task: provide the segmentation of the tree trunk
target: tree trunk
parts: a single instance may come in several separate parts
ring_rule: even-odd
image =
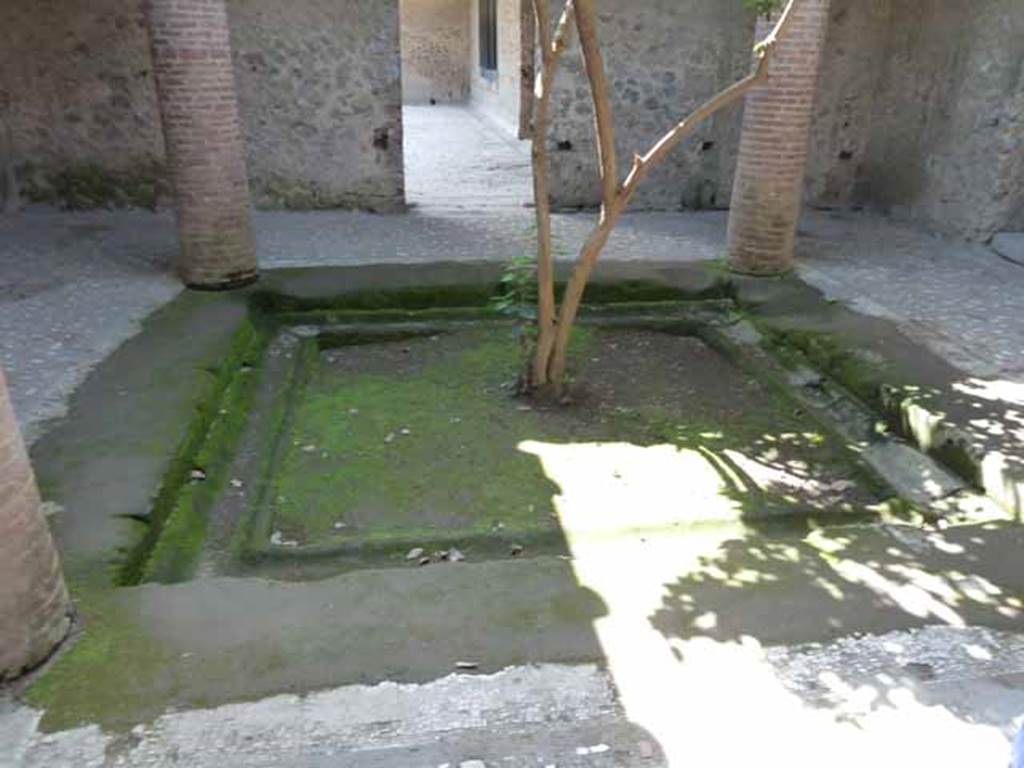
[[[559,394],[564,388],[568,349],[572,331],[589,280],[600,256],[621,216],[627,209],[639,186],[653,168],[661,162],[698,126],[719,111],[741,99],[768,78],[769,64],[779,40],[791,22],[795,5],[813,0],[790,0],[771,33],[754,48],[758,61],[753,73],[719,93],[673,127],[643,155],[635,155],[629,174],[619,186],[615,143],[613,110],[598,37],[598,24],[595,0],[576,0],[574,11],[587,74],[593,99],[602,195],[601,212],[597,223],[581,249],[577,263],[563,297],[550,345],[538,343],[534,367],[534,376],[537,382],[551,384]],[[546,196],[543,202],[546,213],[547,229],[538,228],[538,241],[549,238],[547,245],[539,243],[539,253],[550,255],[550,208]],[[539,130],[534,137],[535,146],[543,139],[545,156],[548,126],[545,122],[543,135]],[[545,338],[546,326],[541,326],[541,339]],[[548,191],[545,165],[545,196]],[[539,0],[534,6],[539,9],[544,0]],[[537,199],[539,210],[543,201]]]
[[[532,0],[521,0],[520,17],[520,93],[519,123],[517,134],[520,140],[528,139],[532,136],[535,81],[536,77],[536,57],[537,45],[536,18]]]
[[[532,159],[537,241],[538,310],[537,325],[538,336],[532,365],[527,377],[529,388],[539,388],[548,384],[547,362],[555,343],[555,324],[556,306],[552,227],[550,199],[548,137],[550,126],[550,100],[558,66],[565,47],[574,1],[568,0],[556,30],[552,34],[550,8],[547,0],[532,0],[536,19],[537,37],[541,51],[541,71],[537,74],[533,108],[534,122],[532,133]]]

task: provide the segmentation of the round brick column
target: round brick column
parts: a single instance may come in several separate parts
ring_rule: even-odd
[[[67,634],[70,626],[70,605],[57,552],[41,507],[35,480],[15,419],[4,376],[0,370],[0,681],[15,677],[45,660]]]
[[[794,264],[795,239],[803,204],[803,189],[814,104],[817,89],[821,54],[827,30],[829,0],[800,0],[793,10],[794,15],[770,62],[768,81],[757,88],[747,97],[728,225],[728,250],[730,267],[737,272],[759,275],[778,274],[789,270]],[[757,26],[758,41],[770,33],[775,21],[760,19]]]
[[[148,0],[147,7],[157,89],[169,165],[176,195],[180,245],[178,272],[190,287],[213,289],[231,288],[253,281],[258,273],[250,222],[250,200],[232,64],[227,13],[224,0]]]

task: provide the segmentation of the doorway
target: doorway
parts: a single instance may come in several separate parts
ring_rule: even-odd
[[[475,212],[514,208],[521,209],[533,199],[529,145],[517,138],[521,88],[520,0],[400,0],[406,193],[407,204],[424,211]]]

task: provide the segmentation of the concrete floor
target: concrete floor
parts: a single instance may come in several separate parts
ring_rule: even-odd
[[[722,530],[681,540],[622,540],[599,546],[573,541],[573,560],[540,562],[533,575],[557,570],[567,591],[590,594],[596,607],[561,635],[564,649],[547,659],[548,638],[531,635],[529,622],[505,635],[507,671],[480,675],[344,686],[309,694],[325,658],[358,667],[332,632],[355,632],[350,643],[369,642],[335,612],[324,622],[317,613],[373,597],[363,628],[396,631],[405,655],[425,641],[475,654],[482,618],[502,607],[490,593],[498,565],[466,563],[455,584],[434,574],[414,588],[408,575],[363,573],[292,588],[245,578],[120,591],[122,604],[173,644],[174,666],[193,686],[204,683],[188,666],[204,656],[240,678],[252,674],[239,650],[252,640],[271,650],[288,641],[292,618],[323,630],[303,647],[311,658],[288,659],[310,675],[294,693],[275,682],[261,701],[163,714],[124,734],[89,725],[53,734],[40,733],[38,711],[0,704],[0,766],[127,765],[264,766],[277,765],[443,766],[483,759],[488,766],[751,765],[852,765],[1006,766],[1011,736],[1024,715],[1024,641],[1020,632],[1019,538],[983,528],[925,536],[887,528],[831,531],[813,546],[839,556],[792,560],[805,544]],[[0,219],[0,354],[26,434],[37,439],[90,372],[137,331],[145,317],[180,293],[170,271],[175,238],[171,216],[134,212],[71,214],[39,209]],[[1024,271],[984,246],[939,238],[874,216],[809,212],[800,230],[800,277],[867,314],[890,318],[902,331],[968,374],[1001,383],[1009,404],[1024,384],[1024,316],[1019,307]],[[522,146],[498,138],[480,118],[457,111],[408,113],[410,140],[434,130],[441,115],[452,129],[439,166],[415,149],[410,156],[410,213],[396,217],[349,213],[256,213],[254,220],[262,267],[502,260],[529,250],[532,212],[522,206]],[[726,215],[711,213],[632,213],[609,246],[609,260],[684,262],[722,257]],[[468,143],[502,158],[494,166],[507,191],[492,205],[488,175],[470,176],[457,190],[440,183]],[[566,246],[580,242],[592,219],[584,213],[556,217],[557,236]],[[238,618],[216,633],[202,630],[226,600]],[[533,616],[532,593],[503,604],[512,615]],[[741,586],[759,578],[774,587],[760,601]],[[119,416],[113,412],[89,414],[92,430]],[[276,601],[271,622],[256,621],[269,598]],[[401,594],[419,595],[405,620]],[[555,605],[564,599],[538,588],[536,598]],[[114,484],[140,482],[135,469]],[[586,637],[586,659],[572,655]],[[166,335],[187,345],[198,337]]]

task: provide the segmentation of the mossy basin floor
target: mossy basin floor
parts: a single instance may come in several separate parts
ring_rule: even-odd
[[[556,542],[566,537],[669,528],[710,521],[859,513],[882,501],[843,445],[821,431],[786,397],[727,360],[697,338],[649,330],[586,328],[575,341],[572,403],[546,405],[513,396],[510,379],[516,368],[517,345],[509,327],[497,324],[463,328],[429,336],[321,350],[298,397],[268,488],[271,547],[283,552],[351,546],[444,548],[495,539]]]

